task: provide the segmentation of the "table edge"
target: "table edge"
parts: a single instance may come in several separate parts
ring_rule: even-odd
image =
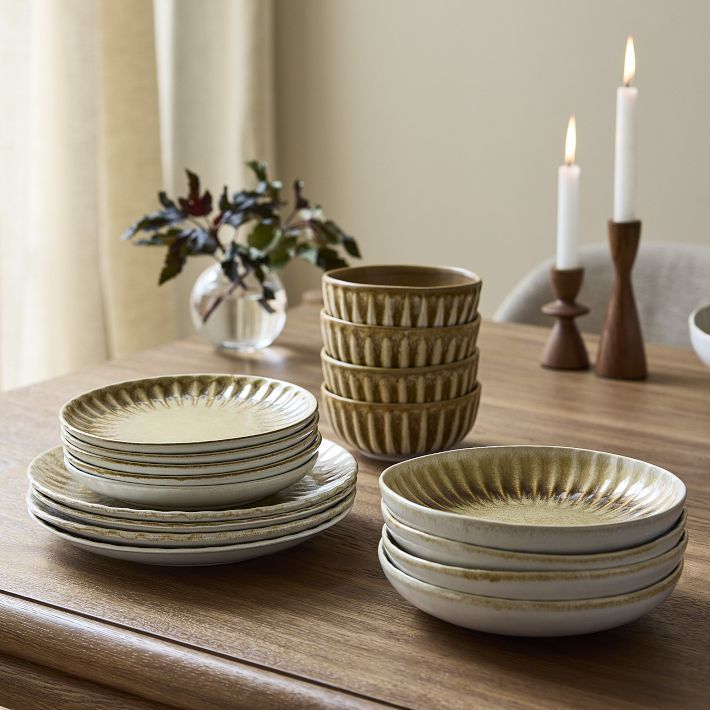
[[[138,630],[62,609],[4,591],[0,591],[0,653],[152,701],[179,707],[267,707],[354,708],[391,707],[391,705],[362,695],[242,660],[222,655]]]

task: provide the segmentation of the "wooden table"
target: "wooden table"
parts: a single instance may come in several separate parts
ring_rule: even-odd
[[[710,678],[710,447],[710,374],[689,351],[649,346],[650,379],[643,383],[605,381],[590,373],[545,371],[537,365],[546,331],[531,327],[485,323],[480,337],[483,398],[477,425],[466,442],[473,445],[534,442],[597,448],[643,458],[673,470],[687,482],[690,538],[684,574],[672,598],[644,619],[617,630],[579,638],[532,640],[498,637],[460,629],[423,614],[401,599],[383,578],[375,554],[381,526],[377,477],[383,466],[361,456],[356,508],[343,523],[293,550],[252,562],[212,568],[157,568],[113,561],[78,551],[32,524],[25,512],[26,464],[38,453],[58,443],[57,410],[68,397],[112,381],[171,372],[224,371],[259,373],[287,379],[317,391],[320,382],[318,312],[313,305],[290,311],[288,328],[274,349],[239,360],[220,356],[196,339],[175,343],[87,371],[0,396],[2,439],[0,459],[0,704],[12,707],[153,707],[163,704],[191,707],[368,707],[375,704],[421,707],[707,707]],[[333,436],[327,422],[323,434]]]

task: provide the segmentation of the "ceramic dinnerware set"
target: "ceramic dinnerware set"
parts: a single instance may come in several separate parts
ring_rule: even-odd
[[[627,623],[647,613],[670,595],[680,576],[687,543],[684,484],[673,474],[654,465],[617,455],[579,449],[539,446],[502,446],[459,450],[425,456],[388,467],[380,478],[384,524],[378,557],[387,579],[402,596],[422,611],[460,626],[493,633],[523,636],[560,636],[598,631]]]
[[[237,375],[181,375],[129,381],[90,391],[68,402],[60,412],[62,445],[40,455],[29,467],[30,488],[28,506],[31,516],[51,532],[76,545],[102,555],[153,564],[176,565],[220,564],[253,558],[286,549],[334,525],[346,516],[354,502],[357,465],[352,456],[338,445],[320,439],[317,399],[304,388],[274,379]]]
[[[394,459],[446,449],[461,440],[472,428],[477,413],[481,389],[477,379],[479,353],[476,344],[481,320],[477,310],[482,280],[475,274],[459,268],[416,266],[366,266],[336,269],[323,276],[324,309],[321,314],[321,328],[325,346],[321,355],[324,378],[322,397],[333,428],[349,444],[375,458]]]

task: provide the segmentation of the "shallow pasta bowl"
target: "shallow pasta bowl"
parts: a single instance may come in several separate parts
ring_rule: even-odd
[[[633,592],[656,583],[672,572],[681,563],[687,544],[687,533],[683,534],[681,540],[670,550],[652,559],[611,569],[563,571],[508,571],[473,569],[441,564],[421,559],[402,550],[391,537],[385,526],[382,536],[383,547],[388,557],[398,569],[419,580],[455,591],[485,596],[532,600],[556,600],[585,599],[623,594]]]
[[[211,452],[273,442],[297,432],[317,411],[317,400],[311,393],[297,385],[265,377],[226,374],[216,375],[197,374],[167,376],[122,382],[87,392],[67,402],[60,411],[61,427],[80,441],[121,451],[155,453],[186,453]]]
[[[502,446],[465,449],[429,455],[396,464],[385,470],[379,480],[384,503],[398,519],[416,529],[453,540],[489,547],[524,552],[580,554],[618,550],[645,543],[669,530],[680,517],[686,497],[685,485],[675,475],[657,466],[624,456],[582,449],[542,446]]]
[[[327,272],[322,279],[324,303],[328,314],[355,323],[392,326],[425,328],[459,324],[471,321],[476,315],[481,288],[481,278],[471,271],[454,267],[399,265],[374,265],[342,268]]]
[[[518,600],[470,594],[451,590],[416,579],[398,569],[387,556],[380,540],[378,554],[381,566],[387,579],[401,596],[423,612],[458,626],[490,633],[515,636],[546,637],[576,635],[606,630],[634,621],[652,610],[670,596],[680,577],[682,570],[682,562],[667,577],[653,585],[631,593],[583,600],[547,601]]]
[[[383,503],[381,507],[384,521],[390,536],[402,550],[421,559],[441,564],[467,568],[508,571],[568,571],[610,569],[646,561],[663,554],[675,547],[684,535],[687,515],[685,510],[675,525],[666,533],[645,544],[611,552],[586,554],[548,554],[513,551],[470,544],[448,539],[420,531],[398,520]]]

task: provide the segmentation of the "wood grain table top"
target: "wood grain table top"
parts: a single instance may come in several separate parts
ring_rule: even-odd
[[[134,377],[202,371],[255,373],[286,379],[318,392],[320,381],[318,309],[311,305],[291,310],[287,329],[273,348],[241,358],[222,356],[197,339],[177,342],[87,371],[3,394],[0,401],[0,705],[38,707],[81,707],[82,696],[92,706],[145,707],[365,707],[385,705],[427,708],[498,707],[706,707],[710,675],[710,376],[690,350],[648,346],[650,377],[645,383],[602,380],[590,372],[545,371],[538,363],[547,330],[527,326],[485,323],[480,334],[482,398],[477,424],[465,442],[470,445],[525,443],[568,445],[617,452],[651,461],[675,472],[687,483],[690,539],[683,576],[673,596],[645,618],[619,629],[583,637],[541,640],[500,637],[468,631],[427,616],[399,597],[380,572],[376,550],[382,524],[377,481],[383,465],[359,455],[358,495],[353,512],[340,525],[289,551],[245,563],[209,568],[159,568],[109,560],[72,548],[32,523],[25,510],[27,464],[38,453],[59,443],[57,412],[64,401],[89,388]],[[323,435],[336,438],[325,420]]]

